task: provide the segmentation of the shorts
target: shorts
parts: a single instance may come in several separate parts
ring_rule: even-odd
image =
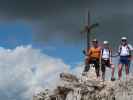
[[[95,67],[98,68],[100,63],[99,60],[100,59],[92,59],[88,62],[91,64],[94,64]]]
[[[102,59],[101,62],[102,65],[109,67],[111,67],[110,60],[109,59],[107,60]]]
[[[129,56],[120,56],[119,64],[130,65],[130,63]]]
[[[102,59],[101,62],[101,71],[104,72],[105,72],[106,67],[112,68],[111,67],[110,60],[106,60]]]
[[[97,77],[101,76],[100,75],[99,71],[100,73],[100,64],[99,59],[91,59],[90,62],[90,64],[94,64],[95,69]]]

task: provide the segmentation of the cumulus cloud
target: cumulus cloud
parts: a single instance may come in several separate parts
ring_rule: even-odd
[[[0,98],[2,98],[4,100],[30,100],[35,91],[38,91],[43,89],[44,88],[52,87],[53,88],[55,86],[58,79],[58,75],[60,72],[67,71],[69,70],[69,66],[65,64],[64,63],[61,59],[57,58],[54,58],[44,54],[40,50],[32,48],[32,46],[19,46],[14,49],[6,49],[1,47],[0,50]]]
[[[29,45],[27,46],[19,46],[14,49],[7,49],[0,47],[0,98],[2,98],[2,100],[31,100],[33,95],[40,91],[41,91],[45,88],[55,88],[55,87],[58,83],[59,77],[59,73],[62,72],[68,72],[68,71],[80,77],[83,70],[84,66],[82,63],[78,64],[74,69],[70,69],[70,66],[64,63],[61,59],[57,58],[51,57],[41,52],[41,50],[32,48],[33,47]],[[112,71],[109,69],[107,69],[107,78],[110,79],[110,74],[108,74]],[[114,63],[117,64],[116,60],[113,60]]]

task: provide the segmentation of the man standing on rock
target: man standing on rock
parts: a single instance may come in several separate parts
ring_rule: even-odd
[[[103,44],[103,48],[101,50],[101,66],[102,76],[103,82],[105,80],[105,76],[106,66],[112,69],[112,72],[111,81],[114,81],[115,80],[114,75],[114,65],[112,63],[112,51],[110,47],[109,46],[109,42],[108,41],[104,41]]]
[[[118,52],[120,56],[118,68],[118,76],[120,81],[122,77],[122,69],[123,65],[125,65],[126,75],[126,79],[128,79],[129,73],[129,68],[132,56],[131,58],[131,54],[133,49],[131,45],[129,44],[128,43],[127,38],[126,37],[122,37],[121,39],[121,43],[119,47]]]
[[[86,54],[85,65],[86,65],[84,71],[84,72],[88,72],[89,68],[90,68],[90,64],[94,64],[96,74],[97,78],[100,78],[100,73],[99,75],[100,69],[100,60],[101,50],[98,43],[97,39],[93,39],[92,42],[92,47],[87,50]]]

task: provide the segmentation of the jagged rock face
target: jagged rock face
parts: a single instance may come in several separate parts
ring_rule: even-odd
[[[61,79],[67,81],[71,82],[76,81],[77,83],[79,79],[74,75],[67,73],[61,73],[60,76]]]
[[[133,100],[133,79],[130,78],[128,81],[118,81],[118,80],[114,82],[108,81],[103,82],[101,81],[96,80],[95,70],[93,68],[88,72],[87,76],[82,76],[79,80],[76,76],[66,73],[61,73],[60,77],[61,79],[60,83],[55,90],[52,91],[54,92],[50,92],[44,91],[40,93],[33,97],[33,100]]]

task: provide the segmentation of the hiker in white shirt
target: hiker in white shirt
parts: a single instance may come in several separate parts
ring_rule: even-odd
[[[131,60],[131,53],[133,49],[131,45],[129,44],[128,43],[127,38],[126,37],[122,37],[121,39],[121,43],[119,47],[118,52],[120,56],[118,67],[118,76],[120,81],[122,76],[122,71],[123,65],[125,65],[126,75],[126,79],[128,79],[129,72],[129,68]]]
[[[112,51],[110,47],[109,46],[109,42],[108,41],[104,41],[103,44],[103,48],[101,50],[101,64],[102,78],[104,82],[105,78],[105,75],[106,67],[108,67],[112,69],[112,72],[111,81],[114,81],[115,80],[114,75],[114,65],[112,63],[112,56],[111,58],[112,54]]]

